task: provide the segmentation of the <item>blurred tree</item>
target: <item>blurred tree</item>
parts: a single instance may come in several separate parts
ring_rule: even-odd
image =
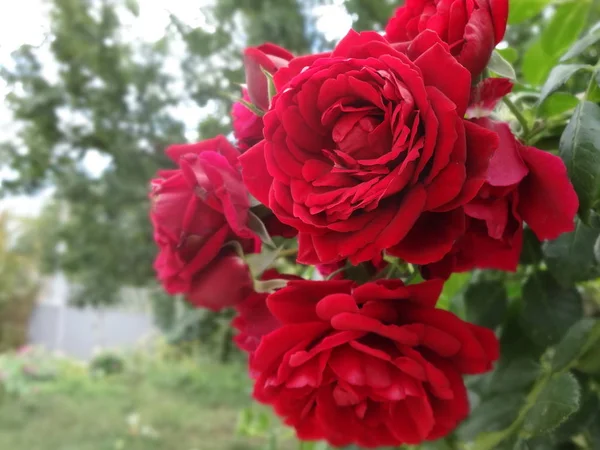
[[[54,188],[57,203],[45,212],[42,229],[49,243],[45,245],[47,268],[64,270],[81,288],[73,300],[79,304],[105,304],[118,301],[121,286],[150,286],[154,278],[151,262],[155,252],[148,218],[147,185],[158,168],[170,166],[163,153],[165,146],[185,140],[186,125],[173,114],[174,108],[191,99],[194,108],[206,114],[197,129],[198,140],[229,132],[229,110],[243,80],[241,53],[244,45],[272,41],[299,53],[309,51],[318,34],[311,23],[309,2],[298,0],[220,0],[202,10],[207,22],[194,29],[175,17],[162,39],[152,43],[128,40],[123,19],[136,15],[139,9],[134,0],[47,0],[50,11],[49,56],[46,47],[23,46],[15,52],[13,67],[1,67],[0,72],[10,90],[6,102],[13,112],[18,128],[17,139],[0,144],[0,164],[11,169],[11,178],[2,182],[1,193],[32,193],[49,186]],[[165,66],[181,37],[186,45],[186,53],[180,62],[186,88],[177,88],[177,79]]]
[[[37,242],[27,240],[25,234],[15,232],[16,228],[23,229],[27,222],[10,217],[5,213],[0,213],[0,351],[17,348],[27,343],[29,318],[33,309],[39,286],[39,281],[35,264],[40,248]]]

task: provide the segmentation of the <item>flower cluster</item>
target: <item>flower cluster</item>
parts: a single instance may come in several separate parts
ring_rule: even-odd
[[[514,136],[509,125],[492,116],[498,102],[513,89],[509,79],[489,78],[485,69],[506,28],[509,0],[407,0],[389,21],[384,34],[350,31],[331,52],[297,57],[272,43],[244,50],[246,80],[241,99],[231,110],[236,146],[221,136],[197,144],[172,146],[166,151],[178,168],[162,171],[152,183],[152,221],[159,252],[155,265],[159,280],[170,294],[183,294],[191,304],[216,310],[235,307],[236,344],[248,353],[256,400],[270,405],[304,440],[324,439],[337,446],[353,444],[369,447],[415,444],[447,435],[470,411],[462,375],[487,372],[498,357],[498,342],[493,331],[469,323],[435,306],[445,280],[453,273],[482,268],[516,271],[521,251],[524,223],[543,241],[573,230],[578,200],[559,156],[525,145]],[[318,276],[310,280],[251,267],[249,255],[297,248],[297,263],[316,266]],[[392,277],[398,262],[416,267],[426,281],[412,284]]]

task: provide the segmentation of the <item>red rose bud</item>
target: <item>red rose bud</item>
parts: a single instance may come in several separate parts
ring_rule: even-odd
[[[253,47],[247,48],[244,52],[244,62],[248,95],[251,102],[260,109],[265,110],[269,109],[268,81],[263,70],[273,74],[280,68],[286,66],[293,56],[290,52],[276,45],[270,43],[266,43],[258,47]]]
[[[210,269],[212,264],[223,256],[222,248],[228,241],[238,241],[246,251],[254,251],[260,243],[252,231],[247,227],[249,206],[248,194],[236,168],[238,151],[222,136],[196,144],[171,146],[166,152],[178,165],[178,169],[159,172],[159,177],[152,181],[152,207],[150,215],[154,230],[154,239],[160,249],[154,264],[159,279],[167,292],[188,294],[197,288],[196,284],[202,272]]]
[[[274,77],[279,92],[265,117],[264,140],[247,151],[240,159],[244,180],[252,195],[270,208],[280,221],[297,229],[299,242],[298,261],[308,264],[326,264],[348,259],[353,265],[379,257],[383,250],[417,265],[439,261],[450,251],[454,242],[466,230],[462,206],[473,199],[485,181],[488,163],[498,143],[497,134],[464,119],[471,90],[470,73],[452,57],[445,43],[433,32],[421,33],[402,54],[375,32],[358,33],[351,31],[329,56],[322,55],[300,70],[282,69]]]
[[[353,444],[363,447],[397,446],[441,438],[451,432],[469,413],[469,405],[462,375],[483,373],[490,370],[498,357],[499,345],[493,331],[463,321],[450,312],[434,308],[443,284],[437,280],[406,286],[399,280],[382,280],[358,286],[351,281],[290,281],[286,287],[269,296],[267,300],[268,309],[280,324],[278,328],[263,336],[250,361],[250,372],[255,380],[254,395],[260,402],[271,405],[287,424],[295,428],[299,438],[305,440],[326,440],[336,448]]]
[[[262,117],[258,116],[248,109],[245,105],[240,102],[233,103],[233,105],[231,114],[234,134],[237,141],[237,145],[241,151],[245,151],[263,139],[263,122]],[[250,101],[247,89],[242,89],[243,100]]]
[[[258,47],[245,49],[244,60],[246,72],[246,79],[247,87],[242,90],[243,100],[252,103],[261,109],[266,111],[269,107],[268,82],[263,69],[278,77],[279,85],[282,86],[288,79],[318,58],[328,54],[320,54],[295,57],[286,50],[272,44],[265,44]],[[243,152],[263,139],[263,119],[255,114],[239,101],[233,105],[232,111],[233,127],[235,136],[238,142],[238,146]]]
[[[565,165],[559,157],[545,151],[523,145],[513,135],[508,124],[485,118],[473,121],[499,135],[500,146],[491,160],[486,182],[476,197],[464,207],[467,220],[467,231],[455,244],[451,252],[440,262],[423,268],[425,277],[447,277],[452,272],[468,271],[474,268],[490,268],[509,271],[516,270],[522,248],[523,234],[523,222],[526,222],[540,240],[556,239],[560,234],[574,230],[574,219],[578,209],[578,198],[568,177]]]
[[[397,9],[394,16],[388,23],[385,30],[387,39],[394,43],[406,43],[411,41],[420,33],[426,30],[434,31],[442,40],[448,44],[452,55],[476,77],[483,72],[488,63],[494,48],[503,38],[506,28],[508,16],[508,0],[407,0],[404,5]]]

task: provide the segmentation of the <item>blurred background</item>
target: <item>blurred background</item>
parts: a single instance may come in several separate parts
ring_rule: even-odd
[[[250,386],[243,358],[231,344],[230,316],[192,310],[180,299],[166,296],[155,283],[152,262],[155,252],[148,215],[147,184],[158,168],[170,166],[162,151],[170,144],[210,138],[219,133],[231,135],[229,112],[244,80],[241,58],[243,47],[271,41],[299,54],[331,48],[360,14],[360,28],[381,27],[397,2],[378,0],[22,0],[0,4],[0,154],[0,450],[63,450],[156,449],[209,450],[259,449],[277,440],[279,448],[292,448],[291,433],[278,427],[260,407],[250,405]]]
[[[158,168],[170,166],[162,151],[170,144],[210,138],[219,133],[231,136],[229,112],[244,80],[241,59],[242,48],[270,41],[299,54],[327,50],[351,28],[381,30],[400,0],[21,0],[14,2],[2,1],[0,5],[0,154],[0,450],[237,450],[298,448],[290,433],[258,406],[250,406],[250,385],[243,359],[231,343],[230,315],[191,310],[181,299],[165,296],[155,282],[152,264],[155,252],[148,215],[147,184]],[[552,16],[552,7],[539,13],[544,6],[560,2],[531,0],[532,8],[520,7],[519,25],[511,27],[500,50],[529,84],[540,85],[565,49],[548,56],[538,44],[531,45]],[[441,300],[461,295],[469,274],[452,277]]]

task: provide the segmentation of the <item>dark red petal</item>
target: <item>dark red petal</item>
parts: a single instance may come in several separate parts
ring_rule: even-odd
[[[559,157],[533,147],[521,146],[521,154],[530,171],[528,175],[519,187],[519,211],[525,221],[531,228],[540,240],[557,238],[560,234],[574,230],[574,220],[579,204],[577,196],[567,174],[566,168],[563,162]]]
[[[351,295],[343,293],[335,293],[324,296],[316,305],[316,313],[321,320],[328,321],[332,319],[336,315],[343,312],[350,312],[357,313],[359,310],[355,300]]]
[[[409,234],[398,244],[388,249],[388,253],[399,257],[413,264],[429,264],[441,260],[444,256],[450,252],[455,242],[465,231],[465,219],[462,208],[445,213],[423,213]]]
[[[288,283],[286,287],[270,295],[267,300],[267,304],[272,314],[283,323],[294,323],[318,321],[321,320],[317,314],[317,304],[325,297],[337,294],[346,295],[350,293],[354,282],[347,280],[311,281],[306,280],[298,281],[293,280]]]
[[[510,186],[519,182],[526,176],[529,171],[523,160],[519,150],[521,146],[512,133],[507,123],[494,121],[486,118],[475,120],[473,122],[487,129],[496,133],[499,139],[499,143],[498,148],[490,160],[486,182],[493,186]]]
[[[513,83],[510,79],[502,78],[486,78],[471,89],[470,103],[466,113],[466,118],[477,118],[489,116],[502,98],[512,91]]]
[[[263,204],[268,206],[269,202],[269,193],[273,180],[267,169],[264,153],[264,149],[265,141],[263,140],[247,151],[241,156],[239,160],[242,167],[242,175],[246,186],[251,194]]]
[[[249,270],[243,260],[236,256],[227,256],[214,261],[194,279],[191,285],[191,289],[186,295],[186,299],[191,303],[197,306],[205,307],[214,311],[219,311],[223,308],[233,306],[243,301],[252,291],[252,281]]]
[[[426,85],[435,86],[451,100],[456,105],[457,113],[461,118],[465,114],[467,107],[470,94],[471,78],[469,71],[459,64],[441,44],[435,44],[417,58],[414,62],[421,69],[422,75]],[[443,71],[439,70],[440,65],[444,67]]]
[[[509,7],[509,0],[480,0],[484,3],[488,1],[491,12],[494,27],[495,39],[495,43],[497,44],[501,42],[504,36],[506,29],[508,17]]]

